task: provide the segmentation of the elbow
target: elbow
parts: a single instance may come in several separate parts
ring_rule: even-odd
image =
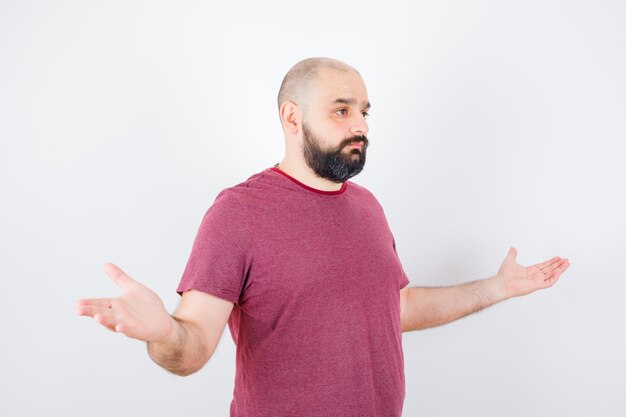
[[[175,375],[182,377],[186,377],[191,375],[201,370],[208,361],[209,357],[206,360],[194,363],[184,364],[180,363],[173,366],[167,367],[160,363],[160,365],[169,372]]]
[[[191,355],[182,351],[167,355],[159,355],[149,350],[149,356],[155,363],[168,372],[177,376],[186,377],[191,375],[203,368],[213,354],[214,349],[210,351],[199,352],[195,355]]]
[[[196,360],[195,362],[189,363],[185,366],[180,366],[176,369],[170,371],[178,376],[185,377],[189,376],[197,372],[203,368],[210,359],[214,353],[214,349],[205,353],[205,355],[200,356],[196,357],[200,360]]]
[[[186,377],[191,375],[197,372],[200,368],[195,369],[191,368],[187,369],[167,370],[174,374],[181,377]]]

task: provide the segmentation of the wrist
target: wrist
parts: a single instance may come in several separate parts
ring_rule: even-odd
[[[495,303],[497,303],[509,299],[511,297],[507,289],[506,283],[504,281],[500,276],[496,275],[485,280],[486,282],[487,290],[489,295]]]
[[[172,315],[168,314],[167,317],[168,323],[165,331],[163,335],[159,337],[154,340],[148,342],[149,344],[170,345],[177,345],[180,340],[180,333],[182,330],[181,326],[177,319]]]

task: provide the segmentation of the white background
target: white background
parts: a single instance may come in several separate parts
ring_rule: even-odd
[[[185,379],[167,373],[148,359],[144,344],[110,332],[88,318],[74,316],[75,299],[118,295],[119,290],[101,269],[109,260],[158,292],[171,312],[179,304],[176,289],[202,216],[218,192],[283,159],[283,140],[275,98],[284,74],[295,62],[310,56],[332,56],[357,68],[364,77],[372,103],[367,166],[354,181],[370,189],[383,204],[411,285],[449,285],[494,275],[511,245],[519,250],[518,262],[528,265],[556,256],[569,257],[572,266],[552,289],[502,303],[481,313],[440,328],[405,334],[406,386],[405,416],[626,416],[625,270],[626,4],[622,1],[435,1],[247,2],[67,1],[45,2],[0,0],[0,257],[2,276],[0,328],[0,414],[4,416],[227,416],[234,378],[234,345],[227,330],[213,359],[199,372]]]

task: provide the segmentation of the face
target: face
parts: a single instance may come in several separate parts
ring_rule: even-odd
[[[312,89],[306,116],[302,122],[302,145],[304,158],[308,166],[320,177],[339,183],[343,182],[361,172],[365,164],[366,152],[369,142],[366,136],[368,129],[366,119],[369,105],[365,86],[360,76],[354,72],[342,72],[334,70],[322,70]]]

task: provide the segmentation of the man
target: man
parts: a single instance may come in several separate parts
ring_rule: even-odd
[[[552,286],[569,266],[569,260],[556,257],[527,268],[516,263],[516,250],[512,247],[496,275],[490,278],[447,288],[406,287],[409,281],[396,254],[395,242],[380,205],[368,190],[348,180],[362,170],[366,158],[369,102],[365,85],[358,71],[342,62],[326,58],[310,58],[297,63],[285,76],[278,95],[279,113],[285,136],[286,151],[283,161],[220,193],[203,218],[177,292],[182,296],[176,313],[169,315],[157,295],[112,264],[105,264],[105,270],[124,290],[119,298],[79,300],[76,314],[89,316],[111,330],[146,342],[150,358],[168,371],[185,376],[202,368],[212,355],[227,323],[237,347],[235,387],[230,416],[284,416],[288,415],[401,416],[405,392],[401,333],[445,324],[506,299]]]

